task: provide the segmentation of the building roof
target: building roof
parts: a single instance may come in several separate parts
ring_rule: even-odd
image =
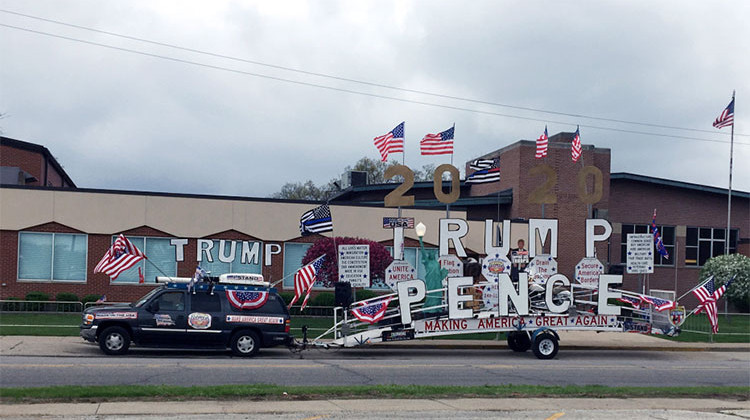
[[[43,155],[52,167],[58,172],[65,182],[73,188],[77,188],[75,184],[60,164],[48,149],[41,145],[9,138],[8,137],[0,136],[0,145],[36,153]]]
[[[610,176],[611,181],[619,180],[632,181],[686,189],[703,192],[726,195],[728,194],[728,189],[709,186],[673,180],[622,172],[612,173]],[[732,189],[732,197],[746,198],[750,198],[750,193]]]

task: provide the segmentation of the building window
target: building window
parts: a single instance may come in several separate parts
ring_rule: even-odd
[[[674,266],[675,244],[675,227],[671,226],[657,225],[663,243],[668,253],[669,258],[664,257],[654,248],[654,265]],[[625,264],[627,260],[627,234],[651,234],[651,224],[623,224],[621,238],[621,263]]]
[[[689,266],[703,266],[707,260],[713,257],[725,254],[726,238],[726,228],[721,228],[687,227],[686,238],[685,264]],[[736,252],[737,240],[739,233],[737,229],[730,230],[729,249],[730,254]]]
[[[294,275],[302,266],[302,261],[307,251],[313,244],[309,243],[291,243],[284,243],[283,274],[283,287],[287,289],[294,289]],[[316,282],[313,287],[322,287],[322,282]]]
[[[19,232],[18,271],[18,280],[25,280],[63,282],[85,282],[87,265],[87,235],[81,234]]]
[[[217,276],[228,273],[247,273],[262,274],[262,257],[263,243],[258,241],[211,240],[199,240],[198,257],[201,260],[197,263],[212,276]]]
[[[148,257],[148,260],[142,260],[129,269],[121,273],[113,282],[117,284],[122,283],[139,283],[139,267],[144,277],[144,283],[154,284],[156,276],[176,276],[177,270],[177,264],[175,260],[175,256],[174,247],[171,246],[169,238],[159,238],[136,236],[126,236],[128,240]],[[112,243],[118,236],[113,236]]]

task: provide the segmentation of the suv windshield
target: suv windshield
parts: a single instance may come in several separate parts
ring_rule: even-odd
[[[158,291],[162,289],[163,288],[159,287],[152,290],[132,305],[135,307],[140,307],[146,302]]]

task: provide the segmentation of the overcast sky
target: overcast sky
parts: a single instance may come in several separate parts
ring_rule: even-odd
[[[426,133],[437,133],[455,125],[455,165],[462,169],[465,161],[523,139],[535,140],[548,124],[550,135],[581,126],[582,143],[612,149],[612,172],[626,172],[726,188],[729,176],[730,128],[715,129],[711,125],[737,90],[733,188],[750,192],[750,33],[748,1],[262,1],[72,1],[0,0],[0,26],[0,39],[0,113],[7,114],[0,122],[3,136],[47,146],[79,187],[263,197],[279,191],[283,183],[310,180],[323,185],[362,157],[380,158],[372,140],[406,120],[406,166],[449,163],[449,156],[428,157],[419,155],[419,141]],[[586,118],[605,118],[674,127],[664,128]],[[557,112],[561,115],[493,105],[489,103]],[[151,43],[106,34],[101,31],[147,40]]]

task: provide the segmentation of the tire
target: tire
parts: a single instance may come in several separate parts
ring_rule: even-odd
[[[557,337],[553,333],[547,332],[541,332],[535,337],[532,349],[535,356],[540,359],[551,359],[555,357],[559,349],[559,345]]]
[[[117,326],[112,326],[105,329],[99,336],[99,347],[106,355],[123,355],[128,351],[131,341],[130,334],[124,328]]]
[[[261,343],[256,333],[249,330],[245,330],[237,333],[233,336],[230,345],[233,354],[242,357],[253,357],[258,353]]]
[[[515,352],[525,352],[531,348],[531,340],[527,332],[517,331],[509,331],[507,337],[508,347]]]

